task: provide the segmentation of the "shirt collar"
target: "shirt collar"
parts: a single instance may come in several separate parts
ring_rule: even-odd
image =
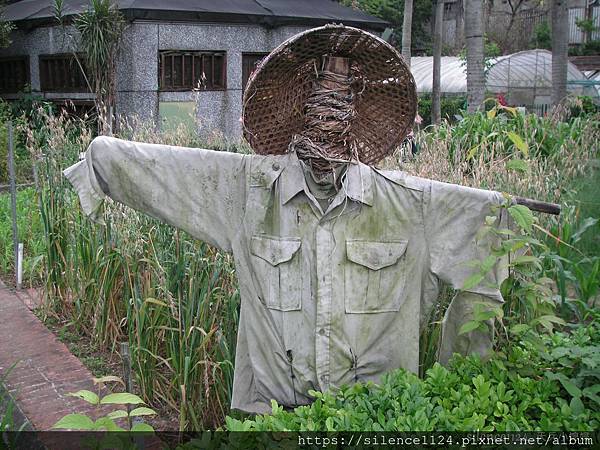
[[[358,164],[350,164],[347,172],[342,181],[343,189],[345,189],[347,196],[353,200],[372,206],[373,204],[373,172],[369,166],[359,162]],[[301,191],[309,192],[301,165],[296,154],[293,152],[289,154],[289,161],[286,165],[279,178],[280,184],[280,193],[283,204],[285,204]]]

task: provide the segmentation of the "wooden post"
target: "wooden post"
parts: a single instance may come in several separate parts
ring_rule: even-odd
[[[121,355],[123,362],[123,370],[125,386],[126,392],[133,393],[132,389],[131,362],[130,351],[128,342],[121,342],[120,345]],[[128,415],[127,422],[130,430],[132,426],[132,422],[130,417]],[[127,404],[127,413],[131,412],[131,405]]]
[[[444,0],[437,0],[435,11],[434,33],[433,52],[432,88],[431,119],[432,124],[439,125],[441,121],[441,63],[442,41],[443,26],[444,4]]]
[[[325,56],[323,59],[322,69],[336,74],[345,76],[349,78],[350,72],[350,59],[343,57]],[[334,89],[339,90],[341,86],[337,83],[329,80],[320,80],[323,86],[329,89]],[[348,88],[345,90],[349,90],[349,86]]]
[[[561,211],[561,206],[558,204],[551,203],[530,199],[519,197],[515,197],[515,201],[517,204],[525,206],[534,211],[555,215],[559,215]]]
[[[12,224],[14,253],[15,283],[19,288],[18,277],[19,253],[18,248],[18,232],[17,223],[16,192],[16,178],[14,166],[13,132],[13,126],[12,121],[8,121],[8,158],[11,200]]]

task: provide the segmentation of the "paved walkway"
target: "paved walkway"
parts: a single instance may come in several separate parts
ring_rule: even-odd
[[[60,418],[70,413],[83,413],[93,418],[98,417],[98,411],[82,400],[66,395],[84,388],[97,393],[91,372],[42,324],[21,299],[26,299],[27,295],[21,292],[18,297],[0,281],[0,380],[8,373],[5,386],[35,430],[49,430]],[[8,371],[16,363],[16,367]]]

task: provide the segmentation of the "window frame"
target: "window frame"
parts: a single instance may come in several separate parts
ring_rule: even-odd
[[[48,71],[43,68],[44,62],[51,61],[61,60],[74,63],[79,71],[82,71],[75,57],[72,53],[59,53],[57,54],[40,54],[38,57],[40,84],[40,91],[43,92],[76,93],[91,93],[90,86],[87,85],[86,78],[89,80],[89,76],[83,72],[79,75],[84,84],[76,86],[67,86],[65,85],[56,87],[56,82],[52,79],[52,75],[48,73]],[[86,71],[85,63],[83,61],[84,55],[78,54],[77,57],[83,65],[83,71]],[[48,86],[48,81],[52,81],[52,86]],[[67,75],[65,72],[63,75],[66,81]],[[62,69],[62,71],[66,70],[64,63]],[[49,80],[45,79],[47,76]]]
[[[30,59],[29,55],[15,55],[13,56],[8,56],[0,57],[0,64],[13,61],[18,61],[24,63],[25,67],[24,82],[20,88],[16,88],[16,90],[8,89],[3,89],[2,86],[3,83],[0,80],[0,94],[16,94],[24,90],[27,85],[31,86],[31,80]]]
[[[159,50],[158,55],[158,90],[161,92],[188,92],[196,90],[203,91],[223,91],[227,90],[227,52],[224,50]],[[211,70],[211,83],[198,90],[195,83],[198,78],[195,75],[196,64],[195,59],[201,58],[200,66],[204,69],[206,55],[212,57]],[[180,70],[182,82],[180,86],[174,85],[173,81],[167,86],[165,82],[166,80],[165,64],[164,62],[167,57],[171,57],[171,64],[170,68],[172,80],[175,70],[174,57],[180,57],[182,62]],[[215,56],[223,58],[220,85],[215,85]],[[192,84],[185,84],[186,72],[185,63],[186,57],[191,57],[191,76]]]
[[[271,53],[267,52],[242,52],[242,92],[244,92],[248,81],[253,72],[254,71],[248,71],[247,75],[245,72],[245,57],[256,57],[260,56],[261,60],[267,57]],[[256,61],[254,65],[256,66]]]

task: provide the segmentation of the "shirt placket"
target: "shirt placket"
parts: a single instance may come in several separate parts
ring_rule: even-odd
[[[316,371],[321,391],[327,391],[330,381],[330,346],[332,303],[332,286],[333,264],[331,264],[331,256],[333,245],[332,226],[332,222],[321,219],[317,225],[316,234],[316,242],[317,294],[316,329],[315,349],[316,361]]]

